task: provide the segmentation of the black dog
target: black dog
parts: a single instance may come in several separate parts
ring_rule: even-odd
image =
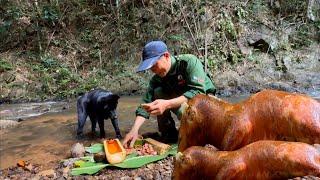
[[[119,96],[109,91],[99,89],[93,90],[86,93],[78,98],[77,102],[78,122],[77,137],[79,138],[83,137],[83,129],[88,115],[90,119],[92,124],[92,131],[95,135],[96,124],[98,121],[100,132],[100,138],[105,138],[104,123],[104,119],[110,118],[116,133],[116,138],[122,138],[119,128],[118,124],[118,120],[116,112]]]

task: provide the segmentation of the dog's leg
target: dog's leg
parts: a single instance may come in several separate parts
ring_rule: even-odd
[[[111,110],[113,111],[110,111],[110,117],[111,121],[116,133],[116,138],[120,139],[122,138],[119,127],[118,122],[118,118],[115,110]]]
[[[86,109],[87,104],[84,97],[80,97],[79,99],[78,97],[77,104],[78,121],[77,136],[77,138],[82,138],[83,136],[83,130],[87,117],[87,113]]]
[[[97,122],[96,117],[92,115],[89,115],[89,117],[91,121],[91,123],[92,135],[95,135],[96,130],[96,126]]]
[[[99,116],[98,115],[97,120],[99,125],[100,133],[100,138],[105,138],[104,122],[104,118]]]

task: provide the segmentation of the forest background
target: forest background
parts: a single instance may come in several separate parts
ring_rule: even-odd
[[[31,1],[27,0],[0,0],[0,96],[1,102],[32,101],[73,98],[91,89],[98,88],[104,88],[122,95],[140,94],[144,92],[152,73],[134,73],[141,59],[141,50],[145,43],[151,40],[160,39],[167,43],[173,55],[185,53],[197,55],[204,63],[208,72],[212,75],[218,90],[218,95],[228,95],[257,92],[262,89],[269,88],[310,94],[320,97],[320,2],[316,0],[228,0],[165,0],[161,1],[151,0],[62,0]]]

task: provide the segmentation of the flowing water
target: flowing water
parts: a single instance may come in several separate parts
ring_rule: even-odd
[[[89,136],[85,139],[80,141],[75,138],[77,122],[76,105],[75,101],[70,102],[56,102],[34,103],[18,104],[0,105],[0,120],[24,120],[14,127],[6,129],[0,129],[0,169],[15,165],[20,160],[24,160],[36,164],[41,164],[45,167],[53,167],[56,162],[63,159],[69,158],[71,146],[77,142],[82,142],[86,147],[92,143],[101,142],[101,139]],[[141,97],[135,96],[124,96],[120,98],[117,110],[119,117],[119,126],[123,137],[129,131],[134,122],[135,116],[135,108],[139,105]],[[144,123],[140,130],[140,134],[157,131],[157,123],[154,117]],[[105,121],[106,138],[115,138],[115,133],[110,120]],[[235,102],[240,101],[248,96],[241,96],[239,97],[226,98],[227,101]],[[90,120],[87,120],[85,127],[85,133],[89,133],[91,128]],[[179,126],[179,121],[176,125]]]

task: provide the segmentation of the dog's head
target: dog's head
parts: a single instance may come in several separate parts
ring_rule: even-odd
[[[114,94],[108,94],[110,95],[99,97],[98,100],[98,104],[102,104],[103,105],[103,109],[107,111],[111,111],[116,109],[118,104],[118,100],[120,97],[118,95]]]

